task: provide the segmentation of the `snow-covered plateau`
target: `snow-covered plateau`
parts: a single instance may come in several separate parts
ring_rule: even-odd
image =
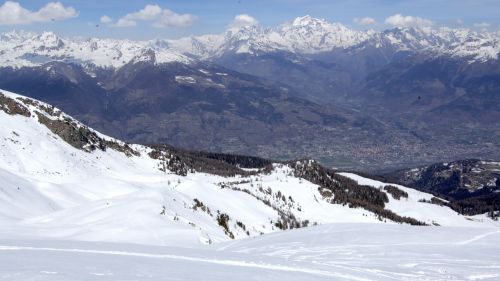
[[[500,225],[483,215],[466,217],[445,206],[428,203],[433,195],[392,184],[404,196],[397,198],[385,188],[387,184],[347,173],[337,175],[355,181],[364,189],[386,196],[384,212],[410,218],[429,226],[402,225],[367,209],[336,203],[336,197],[326,189],[297,175],[298,169],[306,175],[314,161],[274,163],[266,169],[242,169],[240,174],[223,176],[184,168],[176,156],[148,146],[130,145],[95,132],[52,106],[2,90],[0,94],[0,280],[226,280],[230,278],[237,280],[369,280],[494,280],[500,278]]]

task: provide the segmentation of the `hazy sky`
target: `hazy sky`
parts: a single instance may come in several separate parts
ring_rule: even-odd
[[[275,26],[294,19],[299,16],[309,15],[333,22],[339,22],[355,29],[383,29],[398,25],[464,26],[479,29],[498,30],[500,25],[500,0],[311,0],[162,0],[158,1],[140,0],[92,0],[78,1],[74,0],[51,2],[46,0],[8,1],[0,0],[0,33],[14,29],[18,30],[37,31],[50,30],[66,36],[130,38],[130,39],[173,38],[195,34],[222,33],[229,25],[256,24],[267,26]]]

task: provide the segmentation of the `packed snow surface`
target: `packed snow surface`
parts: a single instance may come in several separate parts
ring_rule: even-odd
[[[494,228],[419,227],[402,225],[376,224],[330,224],[283,232],[196,248],[166,247],[162,246],[152,247],[127,244],[91,243],[60,241],[0,240],[0,280],[210,280],[215,281],[224,280],[498,280],[500,276],[500,261],[497,256],[500,251],[500,229]]]

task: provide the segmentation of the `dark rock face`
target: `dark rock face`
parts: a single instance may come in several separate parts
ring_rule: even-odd
[[[25,106],[20,104],[13,99],[10,98],[4,95],[0,92],[0,110],[1,110],[8,114],[13,115],[19,114],[20,115],[27,117],[31,117],[31,114],[29,110]]]
[[[69,119],[61,120],[53,120],[49,118],[42,114],[39,113],[37,114],[39,122],[43,124],[48,128],[55,134],[59,136],[66,142],[73,146],[73,147],[87,151],[92,151],[98,148],[105,151],[105,146],[95,132],[91,131],[83,126],[79,127],[75,124]]]
[[[95,131],[90,129],[84,125],[67,116],[62,116],[62,112],[50,105],[46,105],[31,99],[19,97],[15,99],[8,97],[0,92],[0,109],[10,115],[21,115],[27,117],[32,117],[32,113],[27,106],[34,106],[34,114],[39,122],[45,126],[56,135],[75,148],[83,150],[87,152],[91,152],[97,149],[105,151],[108,147],[118,151],[122,152],[128,156],[139,155],[139,153],[131,148],[126,144],[121,144],[111,140],[107,140],[99,136]]]

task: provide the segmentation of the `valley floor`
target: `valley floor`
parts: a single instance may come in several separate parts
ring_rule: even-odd
[[[430,280],[498,280],[500,276],[500,230],[495,228],[439,227],[422,227],[388,224],[345,224],[339,223],[269,234],[257,237],[216,244],[188,248],[156,246],[51,240],[26,240],[0,239],[0,280],[214,280]]]

